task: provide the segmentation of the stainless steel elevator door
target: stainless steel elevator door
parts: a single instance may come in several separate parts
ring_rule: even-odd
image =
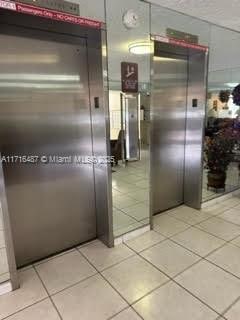
[[[162,52],[158,50],[157,54],[154,58],[153,65],[154,71],[152,97],[152,144],[151,148],[152,168],[152,204],[153,214],[158,213],[177,206],[183,203],[184,199],[184,170],[185,148],[186,122],[187,94],[188,68],[188,61],[187,56],[174,54],[170,52]]]
[[[86,38],[78,39],[77,44],[33,39],[29,38],[1,35],[0,40],[0,142],[2,156],[61,156],[92,156],[92,141],[88,78],[87,45]],[[96,237],[95,196],[93,166],[89,164],[78,164],[65,160],[63,164],[60,158],[55,158],[55,163],[45,163],[39,162],[35,164],[11,163],[3,163],[6,191],[12,227],[16,258],[18,267],[67,249]]]

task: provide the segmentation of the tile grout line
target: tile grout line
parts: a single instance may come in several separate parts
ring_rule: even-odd
[[[226,308],[222,314],[222,318],[223,316],[226,320],[228,318],[225,318],[225,316],[230,309],[239,302],[240,302],[240,296],[227,308]]]
[[[240,227],[240,224],[235,223],[225,219],[226,218],[222,218],[221,216],[223,213],[221,215],[217,216],[217,218],[222,220],[230,224],[232,224],[236,226]],[[231,210],[230,208],[229,212]],[[225,213],[228,211],[224,212]]]
[[[119,315],[123,312],[129,309],[130,308],[132,307],[128,305],[127,307],[117,313],[110,317],[105,320],[111,320],[115,318],[115,317]],[[142,319],[144,320],[143,317]]]
[[[65,251],[64,251],[58,254],[51,256],[50,257],[43,260],[37,261],[39,262],[34,263],[30,266],[35,267],[36,267],[43,264],[53,260],[61,257],[73,252],[77,250],[76,248],[78,247],[75,247],[69,250]],[[28,267],[27,265],[26,267]]]
[[[163,283],[155,287],[155,288],[151,290],[140,298],[136,300],[130,304],[132,308],[136,311],[134,308],[134,305],[141,301],[143,299],[150,295],[161,288],[162,287],[163,287],[168,284],[171,283],[172,279],[168,276],[166,277],[169,279],[165,279],[167,280]],[[162,271],[160,272],[166,276],[166,273],[165,275]],[[160,271],[159,269],[158,271]]]
[[[44,284],[45,291],[46,290],[49,297],[52,297],[66,290],[76,286],[77,285],[99,274],[104,271],[117,265],[122,262],[127,260],[137,255],[135,253],[132,249],[133,253],[133,254],[124,259],[117,263],[106,268],[101,271],[98,271],[98,270],[86,257],[80,250],[76,248],[76,251],[92,266],[93,266],[96,272],[92,275],[78,281],[73,284],[70,285],[52,294],[50,294]],[[42,283],[44,283],[43,282],[40,275],[39,276],[37,269],[36,271],[34,266],[30,267],[35,270]],[[48,262],[47,260],[46,264]]]
[[[52,297],[53,297],[65,291],[66,290],[70,289],[78,285],[83,282],[92,278],[98,274],[96,273],[94,273],[94,274],[83,279],[74,283],[75,284],[69,285],[66,287],[62,289],[61,289],[58,291],[51,294],[49,295]]]
[[[38,277],[44,288],[45,289],[49,299],[50,299],[51,302],[58,315],[61,320],[63,320],[62,316],[61,316],[60,312],[56,306],[48,290],[40,276],[35,266],[33,266],[33,268],[35,271]]]
[[[172,238],[179,234],[183,233],[188,230],[191,228],[189,228],[184,231],[158,242],[159,243],[154,244],[143,250],[139,251],[132,249],[126,242],[122,243],[124,244],[129,248],[135,252],[136,254],[145,259],[141,254],[142,253],[157,246],[162,243],[166,241],[170,241],[186,250],[191,253],[199,257],[200,259],[198,261],[175,276],[172,278],[175,278],[192,267],[196,264],[203,260],[215,266],[229,274],[234,277],[240,280],[240,277],[218,265],[210,260],[206,259],[208,257],[219,250],[223,248],[229,244],[233,244],[230,242],[234,240],[234,239],[232,240],[227,241],[220,238],[217,239],[225,241],[222,245],[203,256],[186,247]],[[213,235],[200,229],[196,229],[202,231],[209,235]],[[237,238],[240,236],[238,235],[235,239]],[[240,247],[236,246],[234,246],[238,248]],[[162,273],[163,271],[159,269]],[[145,260],[149,262],[147,259]]]
[[[174,241],[173,237],[177,236],[191,229],[191,228],[195,228],[195,229],[203,232],[211,236],[216,238],[217,239],[225,242],[225,244],[229,243],[232,244],[232,240],[233,241],[239,238],[240,234],[235,237],[234,238],[230,240],[226,240],[215,235],[207,231],[200,228],[196,227],[196,225],[192,225],[184,230],[177,233],[169,237],[166,237],[166,239],[173,240],[171,241],[176,242],[176,240]],[[153,231],[157,232],[158,233],[163,236],[165,236],[159,232],[158,231],[153,229]],[[195,252],[190,250],[190,249],[185,247],[182,245],[180,246],[182,246],[192,252],[196,254]],[[233,245],[238,247],[240,247],[236,245],[234,243]],[[177,244],[181,245],[179,243]],[[153,246],[155,246],[154,244]]]
[[[207,257],[211,255],[221,249],[225,247],[228,243],[229,242],[225,242],[224,244],[217,248],[212,251],[205,256],[202,256],[186,247],[181,244],[180,244],[172,239],[169,239],[169,240],[183,248],[192,253],[196,255],[206,262],[207,262],[215,266],[229,274],[234,277],[240,280],[240,277],[218,265],[210,260],[207,259]]]
[[[83,253],[79,251],[79,252],[88,262],[97,272],[101,277],[102,279],[106,281],[113,290],[125,301],[128,306],[128,307],[125,308],[118,313],[114,315],[113,316],[113,317],[120,313],[126,309],[130,307],[131,307],[131,305],[122,295],[109,281],[105,278],[101,272],[97,270],[97,269],[91,262]],[[145,320],[143,318],[139,315],[141,318],[141,319]],[[134,256],[133,254],[132,258]],[[109,319],[111,319],[110,317]]]
[[[226,242],[230,241],[234,241],[236,239],[240,236],[240,233],[239,234],[230,240],[227,240],[218,236],[219,235],[215,235],[215,234],[203,229],[198,226],[198,225],[199,224],[193,226],[193,227],[210,235],[216,237],[214,238],[218,238],[220,240],[226,241]],[[239,225],[238,227],[240,228],[240,227]],[[240,231],[240,229],[239,229],[239,233]],[[226,222],[225,219],[224,221]]]
[[[240,206],[240,200],[239,203],[235,205],[231,206],[226,206],[226,208],[222,209],[224,210],[220,212],[215,215],[212,214],[207,211],[205,211],[203,210],[207,208],[203,208],[201,210],[193,209],[199,211],[201,213],[207,214],[211,216],[205,220],[205,219],[200,222],[196,223],[198,224],[210,219],[214,217],[216,217],[221,215],[226,212],[224,211],[229,211],[239,206]],[[177,216],[177,209],[179,208],[174,208],[176,209],[171,209],[165,212],[164,214],[166,214],[170,215],[170,212],[173,211],[173,212],[176,211],[175,215],[176,214]],[[176,216],[176,219],[186,223],[184,220]],[[208,207],[209,209],[210,208],[216,205],[212,205]],[[223,205],[225,201],[230,200],[228,199],[224,201],[223,200]],[[221,204],[221,202],[217,203],[220,204]]]
[[[196,299],[206,306],[211,310],[217,314],[219,318],[220,317],[223,315],[217,311],[212,307],[198,297],[188,289],[186,288],[182,285],[173,279],[173,282],[187,292]]]
[[[121,263],[126,261],[134,257],[135,255],[136,257],[136,254],[133,250],[133,254],[132,254],[129,256],[125,258],[120,261],[115,263],[110,266],[107,267],[103,269],[98,271],[98,273],[101,273],[106,271],[120,264]],[[87,259],[88,262],[92,265],[94,265],[90,262],[89,262],[88,258],[81,252],[79,253],[82,254],[85,259]],[[97,270],[99,270],[96,267],[94,268]]]
[[[208,218],[205,220],[203,220],[192,225],[190,225],[190,228],[188,228],[180,232],[169,237],[170,238],[175,236],[179,234],[184,232],[192,227],[202,231],[219,239],[227,242],[229,241],[233,241],[239,237],[240,236],[240,232],[237,236],[230,240],[226,240],[217,236],[213,234],[208,231],[205,230],[198,227],[197,226],[204,222],[205,222],[214,218],[218,218],[230,224],[232,224],[238,227],[240,227],[240,225],[235,224],[228,221],[219,217],[220,216],[213,216],[212,214],[212,216]],[[163,214],[167,214],[169,217],[174,218],[179,221],[184,222],[185,224],[189,224],[187,222],[183,220],[176,217],[176,218],[168,214],[170,213],[165,213]],[[225,212],[221,212],[219,215],[223,214]],[[161,225],[156,224],[159,226]],[[154,231],[158,232],[157,230]],[[160,231],[159,233],[161,234]],[[231,210],[230,208],[229,210]]]
[[[168,276],[171,280],[172,281],[190,294],[206,306],[219,315],[222,315],[212,307],[203,301],[198,297],[193,294],[193,293],[183,286],[176,281],[175,278],[176,278],[184,272],[188,271],[189,270],[194,266],[200,263],[203,259],[200,259],[193,264],[187,268],[182,272],[173,277],[170,276],[166,274],[162,270],[158,268],[158,270]],[[151,265],[152,263],[148,261]],[[145,259],[144,257],[141,258]]]
[[[125,242],[123,244],[132,250],[134,254],[131,256],[99,272],[89,260],[81,253],[77,247],[72,249],[70,252],[76,250],[93,266],[97,273],[78,282],[73,285],[66,288],[56,293],[52,296],[70,288],[98,274],[123,298],[125,300],[129,307],[119,312],[120,313],[130,307],[132,309],[137,313],[135,309],[132,308],[132,305],[136,303],[142,299],[158,289],[158,288],[153,289],[153,290],[138,300],[130,304],[122,296],[101,273],[108,269],[113,267],[130,258],[136,255],[143,259],[148,263],[158,270],[162,273],[166,275],[170,280],[165,283],[160,285],[159,288],[164,285],[171,281],[172,281],[189,293],[208,307],[221,316],[226,313],[234,304],[238,302],[239,298],[226,309],[221,315],[209,306],[204,302],[174,280],[174,278],[178,276],[182,273],[193,267],[196,264],[203,260],[208,262],[239,279],[238,277],[208,260],[206,258],[215,252],[219,250],[228,244],[231,244],[238,248],[239,247],[235,245],[231,242],[239,237],[239,235],[232,239],[227,241],[221,238],[218,238],[225,241],[225,242],[222,246],[210,252],[210,253],[203,257],[199,255],[171,239],[173,237],[188,230],[192,227],[194,227],[199,224],[212,218],[217,217],[217,215],[209,218],[193,225],[189,225],[191,226],[185,230],[178,233],[170,237],[165,237],[165,239],[152,246],[145,249],[137,253],[133,248],[127,246]],[[169,240],[178,245],[200,257],[200,260],[195,263],[172,278],[140,255],[143,251],[147,250],[167,240]],[[7,319],[7,318],[43,301],[50,299],[61,320],[62,318],[49,293],[36,269],[37,265],[33,265],[28,268],[33,268],[37,274],[39,278],[47,293],[48,297],[38,301],[2,319]],[[38,265],[45,263],[58,257],[58,256],[54,257],[54,256],[47,261],[39,263]],[[204,230],[200,230],[210,235],[216,236]],[[70,251],[60,254],[60,256],[66,255]],[[153,231],[163,236],[161,233],[155,230]],[[176,219],[186,223],[185,221],[176,218]],[[114,315],[113,317],[109,318],[110,320],[117,315]],[[221,212],[219,215],[223,214],[225,212]],[[222,220],[227,221],[221,218],[220,218]],[[231,208],[227,210],[228,212]],[[84,245],[88,246],[89,244]],[[232,223],[237,226],[236,224]]]
[[[130,217],[134,219],[135,220],[137,221],[135,222],[139,222],[145,219],[149,218],[149,215],[148,215],[142,219],[140,221],[135,218],[135,217],[130,215],[130,214],[125,212],[124,210],[123,212],[124,209],[117,209],[120,211]],[[147,201],[145,202],[144,200],[143,202],[139,202],[136,204],[132,206],[125,208],[125,209],[129,208],[134,207],[134,206],[142,204],[143,205],[147,205]]]
[[[229,271],[220,266],[213,262],[204,258],[205,261],[213,265],[218,268],[227,273],[238,280],[240,280],[240,276],[238,276],[233,273],[232,273]]]
[[[153,247],[167,240],[169,240],[175,243],[171,237],[169,237],[157,243],[150,247],[149,247],[138,253],[133,249],[127,246],[126,243],[122,243],[127,247],[129,248],[133,251],[133,255],[132,255],[121,261],[101,271],[98,271],[89,261],[79,250],[78,248],[75,248],[94,268],[97,272],[97,273],[80,281],[53,294],[53,295],[57,294],[74,286],[94,276],[96,276],[96,274],[100,274],[106,270],[115,266],[121,263],[122,262],[127,260],[136,255],[140,256],[141,258],[145,260],[139,253],[140,253]],[[188,268],[184,270],[174,277],[176,277],[186,271],[201,261],[201,259],[206,261],[210,263],[223,270],[232,275],[231,273],[215,264],[210,261],[206,260],[205,257],[202,257],[194,252],[183,246],[182,246],[178,243],[176,243],[176,244],[193,253],[198,256],[199,256],[200,260],[195,263]],[[233,240],[231,240],[225,243],[219,248],[208,254],[207,256],[218,250],[226,245],[226,244],[231,242]],[[142,297],[142,298],[138,300],[133,303],[134,304],[138,301],[144,298],[145,296]],[[113,289],[119,293],[114,287],[110,284]],[[35,266],[32,266],[33,269],[38,273],[35,268]],[[169,279],[173,280],[173,278],[171,278],[166,274]],[[160,272],[164,273],[163,271],[157,268]],[[158,289],[159,288],[155,288],[154,290],[153,288],[153,292]],[[187,230],[194,226],[189,226],[191,227],[185,230]],[[155,269],[157,267],[153,265],[152,265]],[[152,292],[149,292],[146,296],[150,294]],[[160,287],[165,284],[167,283],[163,283]],[[84,245],[88,247],[89,244]],[[52,259],[56,258],[58,257],[52,257]],[[72,248],[71,252],[75,250],[73,249]],[[64,255],[70,252],[66,252]],[[150,262],[146,260],[147,262],[151,264]],[[181,231],[180,233],[184,232],[185,231]],[[104,277],[103,278],[109,283]],[[25,308],[28,308],[32,305],[29,306]],[[158,232],[154,231],[155,232],[159,234]],[[43,281],[40,278],[41,282]],[[48,292],[46,288],[47,294]],[[49,295],[50,299],[51,295]],[[52,304],[53,302],[51,298]],[[130,306],[132,305],[128,303]],[[17,312],[17,313],[21,311],[21,310]]]
[[[230,197],[222,201],[223,201],[231,199],[232,197],[236,197],[236,195],[232,194],[239,190],[239,182],[238,183],[238,187],[233,186],[235,185],[230,184],[226,184],[226,187],[230,186],[230,189],[225,191],[225,193],[219,193],[219,194],[207,189],[206,187],[203,187],[203,191],[208,192],[213,192],[213,195],[203,198],[203,203],[206,203],[212,201],[217,201],[217,203],[221,202],[221,196],[222,197],[228,197],[226,196]],[[205,180],[205,184],[207,183]],[[215,195],[218,194],[218,196]],[[237,179],[239,180],[239,178]]]
[[[195,261],[194,263],[187,267],[182,271],[173,276],[171,276],[164,271],[159,268],[160,267],[155,266],[152,262],[148,260],[143,256],[139,253],[139,254],[137,253],[138,256],[147,262],[159,271],[172,280],[180,275],[184,272],[191,268],[195,265],[199,263],[199,262],[204,259],[202,257],[198,255],[199,259],[200,260]],[[170,240],[169,238],[168,240]]]
[[[113,207],[118,210],[126,214],[125,211],[122,210],[127,209],[135,206],[140,204],[144,202],[143,200],[143,202],[135,200],[137,202],[129,206],[122,208],[118,208],[114,202],[114,199],[113,201]],[[134,200],[133,198],[132,200]]]
[[[121,209],[119,209],[115,207],[118,211],[122,211],[120,212],[131,218],[135,220],[134,224],[135,223],[138,222],[139,223],[143,220],[147,219],[149,217],[147,216],[146,218],[142,219],[139,221],[134,217],[125,212]],[[133,206],[140,204],[145,204],[145,202],[140,202],[134,205]],[[131,207],[130,205],[129,209]],[[121,229],[120,227],[119,229]],[[131,227],[131,224],[130,225]]]
[[[192,226],[196,229],[208,234],[209,235],[210,235],[218,239],[226,242],[235,240],[237,238],[240,236],[240,232],[239,234],[235,237],[230,240],[225,240],[227,239],[222,238],[219,236],[213,233],[211,233],[211,232],[201,228],[201,227],[198,226],[198,224],[196,225]],[[239,229],[239,233],[240,231]]]
[[[234,238],[228,241],[218,237],[204,230],[197,228],[196,229],[203,232],[207,234],[215,237],[220,240],[224,241],[224,243],[222,245],[203,256],[184,246],[183,244],[179,243],[172,237],[176,237],[174,236],[179,235],[190,229],[191,228],[189,228],[184,231],[173,236],[168,238],[167,239],[178,245],[192,253],[198,256],[208,262],[214,265],[228,273],[238,279],[240,279],[240,277],[239,277],[218,265],[206,259],[208,257],[219,250],[230,244],[231,245],[232,245],[235,247],[240,248],[231,243],[233,241],[239,237],[239,235],[238,235]],[[195,225],[191,227],[194,228],[195,226]],[[141,251],[142,252],[146,250]]]
[[[173,277],[170,276],[160,269],[152,264],[152,263],[145,258],[141,256],[140,257],[157,269],[166,276],[177,285],[179,286],[190,294],[206,306],[210,309],[216,313],[220,316],[222,315],[212,307],[203,301],[198,297],[196,296],[190,291],[186,288],[184,287],[175,280],[176,276],[177,277],[184,272],[185,272],[190,269],[194,266],[201,262],[204,259],[200,259],[193,264],[187,268],[182,272]],[[155,289],[153,292],[157,290],[159,289]],[[143,298],[139,299],[140,300]]]
[[[202,256],[188,248],[183,245],[179,243],[175,240],[173,239],[174,237],[179,235],[195,227],[193,226],[191,226],[186,229],[175,234],[169,237],[165,237],[165,239],[156,244],[154,244],[143,250],[139,251],[139,253],[141,253],[156,246],[162,242],[167,241],[165,240],[170,240],[176,244],[196,255],[197,255],[202,258],[203,258]],[[213,236],[215,235],[210,234],[207,232],[203,230],[196,228],[197,230],[202,231],[207,234]],[[221,240],[225,242],[225,244],[223,244],[223,246],[228,243],[227,242],[227,241],[217,237],[215,237],[219,240]],[[159,232],[155,230],[152,230],[163,236],[164,238],[164,235]],[[230,242],[234,240],[234,239],[230,241]],[[219,249],[221,247],[220,245]],[[237,238],[239,237],[238,235]],[[214,250],[216,250],[215,248]],[[212,254],[212,251],[211,252]]]
[[[203,301],[198,297],[196,296],[190,291],[186,288],[184,287],[175,280],[175,278],[181,274],[182,272],[177,275],[173,277],[172,277],[168,275],[160,269],[152,264],[152,263],[147,260],[143,257],[139,256],[151,265],[155,267],[159,271],[168,277],[171,280],[164,284],[165,286],[167,283],[172,281],[173,282],[187,292],[196,299],[206,306],[214,312],[219,316],[221,316],[221,314],[212,307]],[[186,269],[183,271],[185,272],[190,269],[194,266],[201,262],[204,259],[200,259],[192,265],[190,266]],[[148,293],[145,297],[150,294],[154,292],[160,288],[156,288],[158,289],[154,289],[151,293]],[[143,299],[144,297],[135,302],[134,304]]]
[[[112,286],[110,282],[100,273],[119,264],[122,262],[127,260],[134,256],[134,254],[131,256],[115,264],[108,268],[104,269],[100,272],[95,268],[95,267],[87,258],[82,252],[80,252],[78,248],[76,248],[79,253],[88,261],[107,283],[121,296],[131,309],[132,309],[138,314],[135,309],[132,308],[132,305],[136,303],[140,300],[144,298],[145,296],[144,296],[140,299],[136,301],[131,304],[129,304],[127,300],[120,294],[116,288]],[[190,292],[189,293],[215,312],[220,316],[227,312],[225,311],[221,314],[220,314],[213,309]],[[225,246],[229,243],[235,239],[233,239],[228,241],[224,240],[225,242],[222,246],[213,251],[209,253],[206,257],[210,255],[214,252]],[[123,244],[130,249],[137,255],[141,258],[143,259],[143,258],[140,254],[130,247],[126,246],[125,241]],[[195,263],[196,264],[190,266],[189,269],[202,260],[204,260],[211,263],[211,261],[206,260],[205,257],[202,257],[198,255],[201,259]],[[178,285],[179,285],[173,278],[171,279],[167,274],[167,276],[170,280],[160,286],[160,287],[172,280],[174,282]],[[157,243],[156,245],[168,239],[169,240],[174,242],[170,237]],[[125,310],[127,310],[129,307],[125,308],[127,309],[124,309],[117,314],[119,314]],[[188,269],[185,269],[185,270],[178,274],[176,277],[183,272],[184,272]],[[112,319],[117,315],[116,313],[113,317],[112,317],[108,319]],[[152,292],[156,291],[159,288],[155,288]],[[195,226],[196,225],[191,225],[189,229]],[[150,294],[152,293],[150,291],[146,296]],[[189,251],[195,254],[195,253],[185,248]],[[187,291],[186,288],[183,287],[184,290]],[[209,219],[210,219],[214,217],[210,217]],[[238,235],[236,238],[240,237]],[[152,267],[156,268],[154,265]],[[160,269],[158,271],[162,272]],[[204,220],[204,221],[208,220],[208,219]],[[220,267],[218,266],[216,265],[216,267]],[[236,302],[232,304],[234,305]],[[86,280],[85,278],[83,281]],[[139,316],[143,319],[140,315]],[[207,233],[209,232],[204,232]]]
[[[214,218],[217,218],[223,220],[223,221],[228,223],[231,224],[236,225],[234,226],[240,227],[240,225],[229,221],[225,219],[220,217],[222,214],[228,211],[232,210],[233,209],[229,209],[226,211],[224,211],[216,215],[211,215],[210,213],[211,216],[199,222],[193,224],[192,226],[196,226],[201,224]],[[173,217],[176,219],[180,221],[188,224],[187,222],[182,219],[181,219],[177,217]],[[168,212],[167,214],[171,217],[172,217]],[[206,211],[207,215],[208,213]]]
[[[13,316],[16,315],[21,312],[30,308],[31,307],[36,305],[46,300],[46,302],[49,298],[48,296],[44,298],[29,305],[11,314],[6,317],[5,317],[0,320],[4,320],[8,319]]]
[[[135,239],[135,238],[125,241],[123,241],[123,244],[128,247],[128,248],[132,250],[137,254],[139,254],[156,246],[163,242],[165,242],[165,241],[170,239],[168,238],[167,238],[162,235],[161,236],[165,237],[163,238],[165,239],[160,240],[146,248],[142,250],[138,251],[128,245],[128,242]],[[160,235],[159,233],[155,232],[154,230],[151,230],[147,232],[154,232]]]

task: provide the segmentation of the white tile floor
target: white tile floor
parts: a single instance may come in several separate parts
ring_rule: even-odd
[[[112,173],[113,193],[114,226],[114,235],[117,237],[141,227],[144,225],[148,224],[149,210],[149,150],[142,150],[141,160],[136,162],[129,162],[126,168],[120,164],[120,165],[113,168],[115,172]],[[212,190],[207,190],[207,175],[206,171],[204,172],[203,183],[203,201],[211,200],[225,193],[234,191],[240,184],[240,178],[238,166],[235,163],[229,166],[227,175],[226,190],[218,193]],[[187,221],[187,212],[186,214],[186,219],[182,221]],[[231,215],[228,219],[232,219]]]
[[[141,227],[144,225],[149,224],[149,202],[149,150],[141,150],[141,161],[128,162],[125,168],[119,161],[119,165],[113,167],[112,180],[113,195],[114,225],[114,235],[117,237]]]
[[[139,228],[148,223],[149,213],[149,175],[150,171],[149,166],[149,150],[141,150],[141,161],[129,162],[125,168],[120,161],[118,166],[113,166],[112,181],[113,200],[114,220],[114,235],[117,237]],[[223,194],[232,192],[240,187],[240,175],[237,163],[232,163],[229,167],[227,174],[226,189],[218,192],[207,189],[207,170],[204,171],[203,180],[203,192],[202,190],[203,201],[208,201],[223,195]],[[186,221],[187,219],[187,212],[185,212],[186,216],[181,220]],[[193,223],[195,223],[195,217]]]
[[[170,211],[160,216],[155,217],[154,230],[140,236],[112,249],[108,249],[97,240],[85,245],[44,261],[19,272],[21,284],[21,289],[0,297],[0,319],[21,320],[135,320],[143,319],[156,320],[240,320],[240,227],[239,218],[229,221],[229,216],[236,215],[235,209],[239,212],[240,198],[235,197],[222,203],[223,211],[215,205],[199,212],[185,207]]]

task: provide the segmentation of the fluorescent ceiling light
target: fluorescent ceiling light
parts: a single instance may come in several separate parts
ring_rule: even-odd
[[[144,41],[146,42],[139,42],[133,43],[129,45],[129,52],[138,55],[144,55],[151,54],[153,52],[152,49],[152,44],[150,42]]]
[[[171,58],[163,57],[154,56],[153,60],[155,61],[168,62],[177,61],[181,62],[182,61],[187,61],[185,60]]]
[[[231,88],[234,88],[238,85],[240,84],[238,83],[226,83],[224,84]]]

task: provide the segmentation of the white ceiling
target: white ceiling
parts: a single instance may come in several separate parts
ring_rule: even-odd
[[[240,31],[240,18],[239,20],[240,12],[240,0],[149,0],[149,2],[161,5],[168,8],[208,21],[225,27]]]
[[[138,0],[107,0],[108,49],[109,59],[109,75],[111,80],[119,84],[121,70],[120,66],[122,61],[129,61],[139,63],[139,74],[140,82],[144,82],[149,83],[150,69],[150,60],[148,56],[137,56],[129,53],[128,44],[139,41],[148,41],[149,37],[149,7],[144,1],[151,2],[176,11],[181,12],[200,19],[235,30],[240,31],[240,0],[143,0],[143,2]],[[201,44],[210,46],[210,71],[209,80],[214,88],[222,87],[223,83],[235,83],[239,82],[240,76],[240,33],[233,32],[221,28],[211,27],[207,24],[171,11],[157,7],[153,9],[151,17],[151,33],[164,35],[167,27],[186,32],[198,35]],[[80,4],[80,9],[81,15],[99,20],[104,21],[105,17],[104,6],[104,0],[70,0]],[[126,29],[122,22],[123,14],[129,9],[134,10],[138,15],[140,20],[140,24],[138,28],[130,30]]]

